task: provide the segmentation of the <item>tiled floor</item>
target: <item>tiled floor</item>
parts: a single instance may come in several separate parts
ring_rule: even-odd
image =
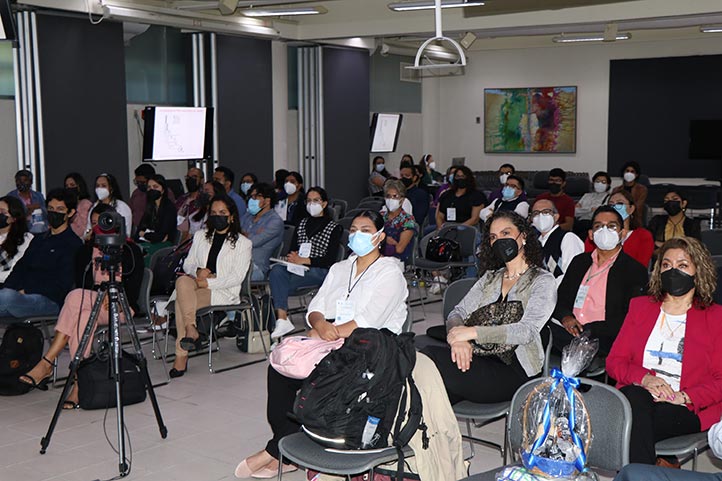
[[[208,374],[205,356],[190,359],[188,374],[168,385],[157,388],[156,392],[168,431],[168,439],[160,438],[149,401],[125,408],[126,420],[132,452],[132,471],[128,479],[153,481],[197,481],[232,480],[235,465],[246,456],[262,448],[271,432],[265,420],[265,382],[266,364],[262,363],[218,374]],[[117,475],[117,457],[104,437],[104,411],[67,411],[62,413],[46,455],[39,455],[39,441],[46,431],[61,390],[51,388],[49,392],[34,392],[18,397],[0,397],[0,481],[82,481],[105,480]],[[471,473],[492,469],[501,464],[498,452],[478,446],[471,467]],[[239,353],[231,342],[227,341],[217,360],[218,367],[254,357]],[[414,325],[414,330],[420,334],[429,326],[440,322],[441,303],[426,305],[426,320]],[[500,441],[503,427],[500,421],[480,430],[490,439]],[[116,444],[115,411],[110,410],[105,421],[109,439]],[[718,471],[722,466],[718,460],[714,465],[708,453],[700,458],[700,471]],[[151,375],[156,383],[163,379],[160,361],[149,360]],[[301,472],[283,476],[290,481],[299,481],[306,478]],[[416,318],[424,316],[420,307],[413,310]],[[60,364],[67,365],[67,355]]]

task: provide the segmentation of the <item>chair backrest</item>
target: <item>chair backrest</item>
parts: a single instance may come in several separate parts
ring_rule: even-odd
[[[479,279],[473,278],[464,278],[449,284],[443,295],[442,314],[445,322],[449,314],[454,308],[466,295],[477,281]]]
[[[360,202],[354,210],[363,209],[378,211],[383,207],[385,203],[384,199],[380,198],[376,198],[372,200],[365,200]]]
[[[360,214],[367,210],[378,211],[378,209],[368,208],[355,208],[346,212],[345,217],[353,219],[356,215]]]
[[[350,233],[348,228],[344,227],[343,231],[342,231],[339,243],[341,248],[344,252],[344,256],[341,260],[345,259],[350,253],[350,249],[348,245]]]
[[[629,449],[632,417],[631,406],[625,396],[614,387],[589,379],[581,378],[583,391],[589,385],[589,390],[582,393],[591,421],[593,440],[587,456],[589,466],[609,471],[618,471],[625,465],[629,463]],[[510,411],[510,420],[507,429],[513,457],[519,454],[523,437],[522,428],[523,414],[528,394],[545,378],[540,378],[529,381],[519,388],[512,399]]]
[[[345,231],[349,230],[353,220],[353,217],[343,217],[336,222],[343,227]]]
[[[283,236],[282,247],[280,251],[280,256],[286,255],[289,253],[291,245],[292,244],[296,229],[296,227],[292,225],[284,225],[284,231]]]
[[[335,210],[338,206],[339,210],[339,218],[340,218],[344,217],[346,212],[348,209],[348,203],[346,200],[340,199],[331,199],[329,203],[329,205]]]
[[[476,243],[476,236],[477,230],[472,227],[460,225],[453,225],[451,226],[445,226],[439,231],[438,236],[444,238],[453,239],[460,243],[461,255],[462,259],[475,255]]]
[[[140,289],[138,300],[138,304],[143,313],[147,316],[150,316],[151,310],[150,300],[152,283],[153,283],[153,271],[149,268],[144,268]]]
[[[722,254],[722,231],[710,230],[705,230],[701,232],[701,240],[704,245],[709,249],[710,253],[714,256],[718,256]]]
[[[174,250],[176,246],[167,246],[169,247],[164,247],[154,252],[151,256],[150,265],[150,269],[154,269],[159,259],[163,258],[165,256],[170,253]]]

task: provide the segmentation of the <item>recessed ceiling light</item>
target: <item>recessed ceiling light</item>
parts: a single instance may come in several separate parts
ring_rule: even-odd
[[[320,7],[286,7],[272,8],[255,8],[247,9],[242,11],[243,15],[251,17],[264,17],[287,16],[291,16],[314,15],[327,13],[327,9]]]
[[[427,0],[428,1],[415,1],[397,2],[389,4],[387,7],[395,11],[431,10],[435,8],[435,2]],[[455,8],[479,6],[484,6],[485,2],[481,1],[465,0],[444,0],[441,4],[441,8]]]
[[[699,30],[703,33],[722,33],[722,25],[710,25],[708,26],[701,26]]]
[[[569,36],[561,34],[563,35],[553,37],[552,41],[556,43],[569,43],[592,42],[601,42],[605,41],[604,34],[577,35]],[[631,38],[631,33],[619,33],[615,36],[615,40],[627,40]]]

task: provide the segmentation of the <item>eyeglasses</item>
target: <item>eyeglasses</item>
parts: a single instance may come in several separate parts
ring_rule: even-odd
[[[322,204],[323,200],[321,199],[307,199],[307,204]]]
[[[554,213],[555,212],[551,209],[545,209],[541,210],[536,210],[532,211],[530,216],[531,218],[536,217],[536,216],[541,214],[548,215],[553,215]]]
[[[401,195],[395,194],[388,194],[384,197],[387,199],[401,199],[402,197]]]
[[[606,224],[599,222],[595,222],[592,227],[592,231],[596,231],[604,227],[606,227],[610,230],[616,232],[617,232],[621,230],[621,226],[615,222],[610,222]]]

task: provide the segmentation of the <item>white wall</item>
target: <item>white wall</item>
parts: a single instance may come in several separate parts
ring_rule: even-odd
[[[14,175],[17,170],[17,149],[15,107],[15,103],[13,99],[0,99],[0,125],[4,126],[0,130],[0,171],[6,174],[0,177],[0,196],[4,195],[15,188]]]
[[[609,68],[611,59],[664,57],[715,54],[722,54],[722,43],[717,36],[703,39],[679,40],[648,42],[620,42],[609,44],[558,46],[541,48],[477,51],[470,52],[465,76],[424,80],[424,148],[439,154],[436,161],[446,168],[453,157],[466,156],[466,163],[474,170],[496,170],[501,163],[512,162],[519,170],[536,170],[541,168],[560,167],[567,170],[593,172],[607,169],[607,132],[609,93]],[[483,88],[561,86],[578,86],[577,137],[577,152],[573,154],[484,154],[484,140],[483,121],[484,117]],[[481,117],[481,124],[475,124],[475,117]]]

